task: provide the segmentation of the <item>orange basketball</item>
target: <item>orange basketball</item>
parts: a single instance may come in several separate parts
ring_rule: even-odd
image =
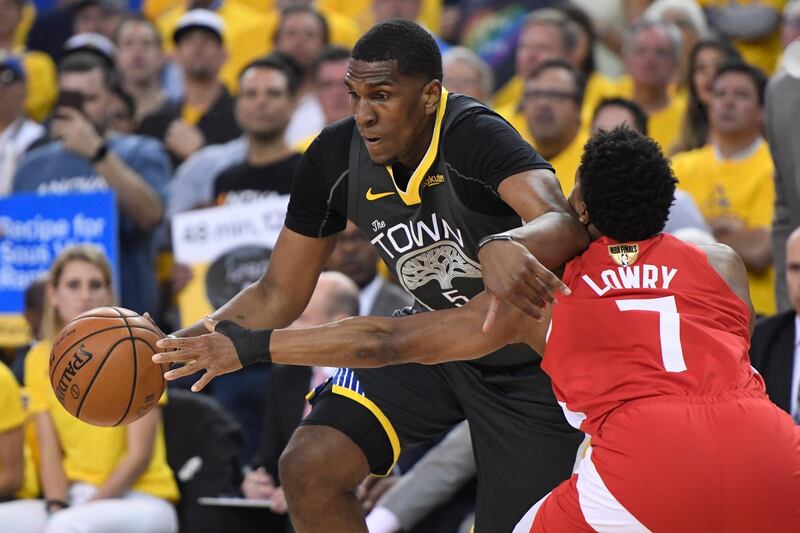
[[[162,336],[148,320],[127,309],[116,307],[100,307],[83,313],[66,325],[54,343],[50,358],[50,381],[57,398],[69,413],[85,422],[98,426],[115,426],[127,424],[137,420],[158,404],[166,386],[163,374],[167,365],[154,364],[150,359],[157,350],[155,344]]]

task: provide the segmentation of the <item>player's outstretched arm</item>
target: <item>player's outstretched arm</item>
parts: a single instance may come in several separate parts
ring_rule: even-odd
[[[205,323],[209,331],[224,327],[227,334],[213,333],[191,339],[162,339],[158,345],[177,350],[155,355],[153,361],[185,363],[184,367],[168,372],[165,376],[169,381],[206,369],[206,375],[216,373],[215,363],[240,367],[248,362],[267,361],[284,364],[365,368],[412,362],[427,364],[478,358],[510,343],[526,342],[541,350],[546,324],[530,319],[509,304],[500,305],[497,326],[486,334],[481,329],[488,306],[488,296],[483,292],[464,307],[418,314],[400,318],[356,317],[312,328],[255,332],[230,323],[222,325],[210,320]],[[223,354],[226,361],[194,359],[194,353],[200,347],[207,351]],[[210,380],[204,376],[192,389],[199,390]]]
[[[527,224],[507,232],[514,241],[504,240],[489,241],[481,247],[479,255],[484,283],[488,292],[498,300],[505,300],[535,319],[543,316],[543,305],[553,302],[555,291],[568,292],[567,288],[551,270],[557,269],[584,250],[589,245],[589,237],[585,228],[578,220],[562,192],[559,184],[552,171],[539,169],[523,172],[506,178],[498,187],[498,194]],[[492,326],[493,319],[491,312],[487,318],[486,330]]]

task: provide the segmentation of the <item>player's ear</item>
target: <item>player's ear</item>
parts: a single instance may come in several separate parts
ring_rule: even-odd
[[[423,100],[425,107],[425,115],[435,115],[438,109],[442,93],[442,83],[438,80],[432,80],[423,87]]]
[[[580,170],[577,170],[575,178],[575,183],[572,190],[569,195],[568,200],[571,206],[575,212],[578,218],[581,223],[588,226],[591,222],[586,205],[582,197],[580,175]]]

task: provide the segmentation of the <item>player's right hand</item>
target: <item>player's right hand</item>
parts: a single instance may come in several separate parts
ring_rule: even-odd
[[[203,322],[209,333],[195,337],[178,338],[174,337],[166,337],[157,342],[156,347],[165,351],[153,355],[152,359],[154,363],[183,363],[181,367],[165,372],[164,377],[169,381],[191,375],[202,370],[206,371],[191,388],[193,392],[199,392],[217,376],[243,368],[234,346],[230,339],[223,334],[214,332],[217,322],[207,317]]]

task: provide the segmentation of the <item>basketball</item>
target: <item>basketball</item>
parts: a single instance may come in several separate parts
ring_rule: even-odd
[[[49,369],[50,382],[57,398],[68,412],[83,421],[96,426],[115,426],[128,424],[140,418],[158,403],[167,385],[162,375],[167,366],[153,363],[150,358],[157,350],[155,343],[163,336],[152,323],[131,310],[117,307],[100,307],[88,311],[78,316],[64,327],[52,346]]]

